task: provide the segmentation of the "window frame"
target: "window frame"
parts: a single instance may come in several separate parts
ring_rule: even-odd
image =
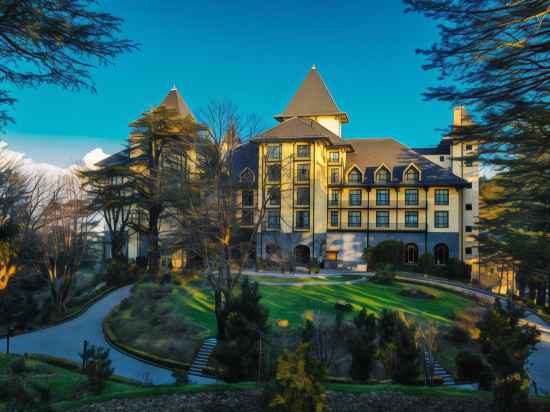
[[[280,187],[278,186],[269,186],[267,189],[268,194],[269,198],[269,206],[280,206],[281,204],[281,194]],[[272,196],[271,191],[277,190],[278,195],[274,198],[279,200],[277,202],[273,202],[274,197]]]
[[[330,184],[339,184],[341,183],[341,179],[340,170],[339,168],[330,168],[329,172],[330,176]],[[333,179],[333,175],[335,175],[338,177],[335,179]]]
[[[437,205],[449,205],[449,189],[443,188],[439,188],[441,189],[435,189],[434,194],[434,204]],[[444,196],[440,196],[441,192],[446,194]]]
[[[414,210],[416,211],[407,210],[406,212],[405,210],[405,227],[410,228],[418,228],[419,226],[419,215],[418,211]],[[412,223],[408,218],[412,216],[416,217]]]
[[[310,227],[310,214],[309,210],[299,210],[295,211],[295,227],[298,229],[303,229],[301,230],[309,229]],[[300,222],[300,218],[297,216],[306,216],[306,225],[300,226],[297,224]]]
[[[348,221],[347,223],[348,227],[353,228],[359,228],[361,227],[362,221],[361,211],[355,210],[349,210],[348,213]]]
[[[254,191],[251,189],[246,189],[241,191],[241,204],[243,208],[247,208],[254,207]],[[251,204],[250,202],[250,204],[246,202],[245,201],[245,194],[250,195]]]
[[[311,191],[309,186],[307,187],[296,187],[296,199],[295,197],[296,202],[296,206],[302,207],[303,206],[310,206],[311,200]],[[301,203],[300,200],[300,193],[307,193],[307,203]]]
[[[311,155],[311,151],[310,146],[309,144],[297,144],[296,149],[296,157],[302,159],[309,159]],[[306,154],[302,154],[301,155],[300,150],[305,148],[307,152]]]
[[[391,182],[391,172],[384,166],[383,166],[377,170],[374,177],[375,178],[375,182],[379,184],[384,183],[382,184],[387,184]],[[387,179],[381,179],[379,178],[379,174],[381,173],[384,172],[387,177]]]
[[[449,228],[449,212],[447,211],[434,211],[434,228]],[[444,218],[442,222],[440,218],[441,217],[442,217],[445,216],[445,220]],[[445,225],[442,224],[445,223]]]
[[[382,211],[376,211],[376,220],[375,224],[377,228],[385,228],[390,227],[390,213],[387,209]],[[380,219],[381,215],[386,217],[385,219]],[[386,221],[382,223],[382,220]]]
[[[241,226],[253,226],[254,224],[254,209],[250,208],[246,208],[242,210],[241,215]],[[250,216],[250,221],[245,221],[245,215]]]
[[[329,154],[329,163],[339,163],[340,161],[340,152],[338,151],[330,151]],[[333,155],[335,155],[335,158],[333,158]]]
[[[310,164],[308,163],[297,163],[296,168],[296,181],[299,182],[309,182],[310,180]],[[305,168],[303,169],[308,171],[307,172],[304,176],[300,172],[301,168]]]
[[[282,181],[281,180],[281,165],[277,163],[273,164],[268,164],[266,168],[267,180],[267,181],[273,183]],[[272,179],[271,177],[270,170],[272,170],[273,169],[278,169],[278,178],[276,179]]]
[[[267,217],[266,215],[267,225],[267,229],[270,230],[280,230],[280,211],[277,209],[267,210]],[[274,217],[276,218],[276,225],[271,225],[271,218],[275,218]]]
[[[420,173],[418,169],[414,166],[409,166],[405,171],[403,178],[405,183],[418,183],[420,180]],[[416,176],[416,178],[414,179],[410,179],[408,176],[411,171],[413,171]]]
[[[267,145],[266,152],[266,157],[267,161],[281,161],[282,147],[280,144],[269,144],[271,145]],[[273,157],[272,156],[273,152],[271,151],[276,150],[277,156]]]
[[[329,218],[330,226],[333,227],[337,227],[339,226],[340,218],[340,212],[338,211],[333,210],[331,211],[330,212],[330,220]],[[336,216],[336,223],[334,223],[334,216]]]
[[[376,206],[389,206],[390,204],[390,192],[388,188],[384,188],[382,189],[376,189]],[[386,193],[386,200],[383,202],[379,194]]]
[[[340,202],[341,192],[340,190],[331,190],[329,193],[329,198],[328,203],[329,201],[329,206],[339,206]]]
[[[417,189],[405,189],[405,205],[408,206],[418,206],[419,204],[419,190]],[[408,195],[411,193],[414,193],[415,201],[413,202],[411,202]]]
[[[363,175],[360,170],[355,167],[354,167],[348,172],[347,176],[347,180],[348,184],[359,184],[363,183]],[[352,180],[352,173],[354,177]],[[358,179],[355,178],[358,177]]]
[[[361,206],[362,202],[362,190],[358,189],[354,189],[356,190],[350,190],[348,193],[348,200],[349,206]],[[358,196],[358,202],[356,202],[357,198],[357,194]]]

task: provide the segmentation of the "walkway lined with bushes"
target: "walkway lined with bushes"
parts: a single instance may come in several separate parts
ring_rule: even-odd
[[[110,311],[114,307],[130,294],[131,286],[126,286],[107,295],[91,306],[87,311],[77,318],[49,328],[11,338],[10,343],[11,352],[20,354],[29,353],[38,353],[68,359],[79,362],[81,361],[79,354],[83,349],[83,343],[86,339],[90,344],[103,347],[110,347],[104,337],[102,327],[102,321]],[[110,356],[115,374],[129,378],[156,384],[162,384],[175,382],[170,372],[172,371],[154,366],[129,356],[111,348]],[[6,348],[6,339],[0,339],[0,351],[5,352]]]

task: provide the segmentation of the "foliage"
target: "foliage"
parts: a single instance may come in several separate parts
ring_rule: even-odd
[[[393,266],[388,264],[383,266],[383,268],[377,271],[375,276],[371,278],[371,281],[385,285],[390,285],[394,283],[395,279],[395,271]]]
[[[364,256],[367,260],[370,271],[386,265],[392,265],[396,267],[401,265],[403,261],[403,246],[401,242],[393,240],[385,240],[372,247],[367,248],[364,253]]]
[[[471,341],[471,337],[469,331],[462,326],[455,323],[451,328],[447,334],[447,338],[456,344],[464,345]]]
[[[480,382],[483,372],[486,367],[482,359],[479,355],[471,353],[467,351],[462,351],[457,354],[455,359],[458,377],[459,379],[471,382]]]
[[[310,260],[309,265],[309,272],[313,274],[319,274],[320,272],[320,265],[318,259],[314,257],[313,256]]]
[[[269,315],[265,306],[260,303],[261,297],[257,282],[250,282],[249,277],[244,277],[240,287],[240,294],[234,298],[226,308],[228,312],[225,316],[226,320],[226,337],[218,346],[214,355],[224,368],[224,379],[228,381],[238,381],[253,378],[258,369],[258,363],[262,361],[259,351],[259,338],[265,336],[269,329],[268,321]]]
[[[482,350],[491,367],[495,382],[494,393],[496,402],[501,411],[507,408],[521,408],[528,395],[529,378],[526,369],[526,363],[529,355],[534,349],[540,334],[535,327],[527,324],[520,325],[519,320],[523,315],[523,311],[511,302],[504,308],[497,298],[493,308],[489,309],[478,324],[480,331],[479,341],[482,346]]]
[[[308,343],[302,343],[293,354],[287,350],[280,356],[277,362],[276,382],[278,386],[278,390],[270,405],[275,407],[279,406],[290,412],[320,412],[324,410],[325,400],[324,390],[320,382],[325,376],[325,371],[322,365],[316,358],[311,355],[311,351]]]
[[[352,361],[350,374],[353,379],[357,381],[364,381],[368,380],[375,363],[377,349],[376,342],[377,332],[376,317],[371,312],[369,315],[364,307],[354,318],[355,329],[350,343],[351,347]]]
[[[82,353],[80,355],[84,362],[83,372],[88,378],[88,382],[90,389],[94,394],[98,394],[102,392],[108,379],[112,376],[114,370],[111,366],[111,360],[109,359],[110,349],[103,348],[92,345]]]
[[[417,340],[416,325],[405,317],[403,313],[392,311],[384,311],[379,322],[380,340],[380,356],[383,360],[387,372],[396,383],[405,384],[413,384],[418,378],[420,370],[419,358],[420,354],[419,346]]]

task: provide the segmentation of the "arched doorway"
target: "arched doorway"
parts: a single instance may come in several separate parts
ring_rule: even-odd
[[[295,249],[295,259],[296,265],[305,265],[305,266],[309,265],[310,259],[310,248],[304,245],[297,245]]]
[[[418,249],[417,245],[413,243],[410,243],[405,246],[405,262],[408,264],[417,264],[418,262]]]
[[[443,265],[447,264],[449,257],[449,250],[447,246],[447,245],[441,243],[441,244],[436,245],[434,249],[434,260],[436,265]]]

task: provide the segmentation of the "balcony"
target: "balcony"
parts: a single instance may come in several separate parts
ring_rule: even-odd
[[[389,231],[412,232],[424,232],[426,229],[426,223],[420,221],[417,226],[414,227],[408,226],[404,223],[390,223],[385,226],[377,226],[376,223],[370,223],[362,222],[360,226],[349,226],[344,224],[339,228],[329,225],[328,230],[353,231]]]
[[[360,203],[350,203],[349,199],[337,200],[333,201],[332,199],[328,199],[328,208],[360,208],[381,209],[426,209],[426,206],[424,202],[420,202],[416,205],[406,204],[405,201],[398,201],[393,200],[386,204],[381,205],[376,203],[376,200],[371,200],[368,203],[366,199],[362,199]]]

